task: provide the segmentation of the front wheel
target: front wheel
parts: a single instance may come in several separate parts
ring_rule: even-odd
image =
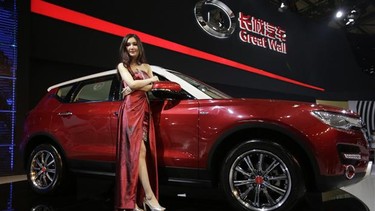
[[[229,201],[237,210],[248,211],[264,211],[287,210],[293,206],[304,193],[304,183],[298,165],[288,152],[281,146],[272,142],[263,140],[252,140],[239,145],[227,156],[221,173],[221,183],[224,193]]]

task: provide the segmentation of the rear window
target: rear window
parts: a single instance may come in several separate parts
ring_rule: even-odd
[[[73,102],[78,102],[99,101],[108,101],[110,98],[112,82],[113,82],[112,78],[110,79],[99,81],[93,81],[85,83],[82,84],[77,91],[75,96],[73,100]]]
[[[118,98],[116,94],[119,89],[119,83],[114,76],[108,76],[104,77],[96,78],[90,80],[82,81],[67,85],[59,88],[55,96],[61,101],[66,103],[83,102],[99,102],[117,100]]]

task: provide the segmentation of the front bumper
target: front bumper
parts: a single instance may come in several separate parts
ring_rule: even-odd
[[[372,174],[370,173],[375,170],[373,167],[373,162],[368,162],[367,167],[365,172],[360,172],[355,174],[352,179],[347,179],[346,175],[330,176],[320,176],[317,181],[317,187],[318,191],[322,191],[322,192],[331,190],[347,186],[352,185],[361,181],[366,177]]]

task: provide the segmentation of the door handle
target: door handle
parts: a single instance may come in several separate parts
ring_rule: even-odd
[[[70,116],[74,114],[71,112],[61,112],[57,114],[59,115],[57,116]]]

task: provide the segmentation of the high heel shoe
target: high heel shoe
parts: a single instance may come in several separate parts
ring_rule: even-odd
[[[150,204],[150,200],[149,200],[146,198],[145,198],[143,203],[144,209],[146,211],[148,211],[150,208],[150,211],[163,211],[167,209],[159,205],[158,207],[155,207]]]
[[[144,211],[144,210],[137,207],[136,207],[132,210],[135,211]]]

